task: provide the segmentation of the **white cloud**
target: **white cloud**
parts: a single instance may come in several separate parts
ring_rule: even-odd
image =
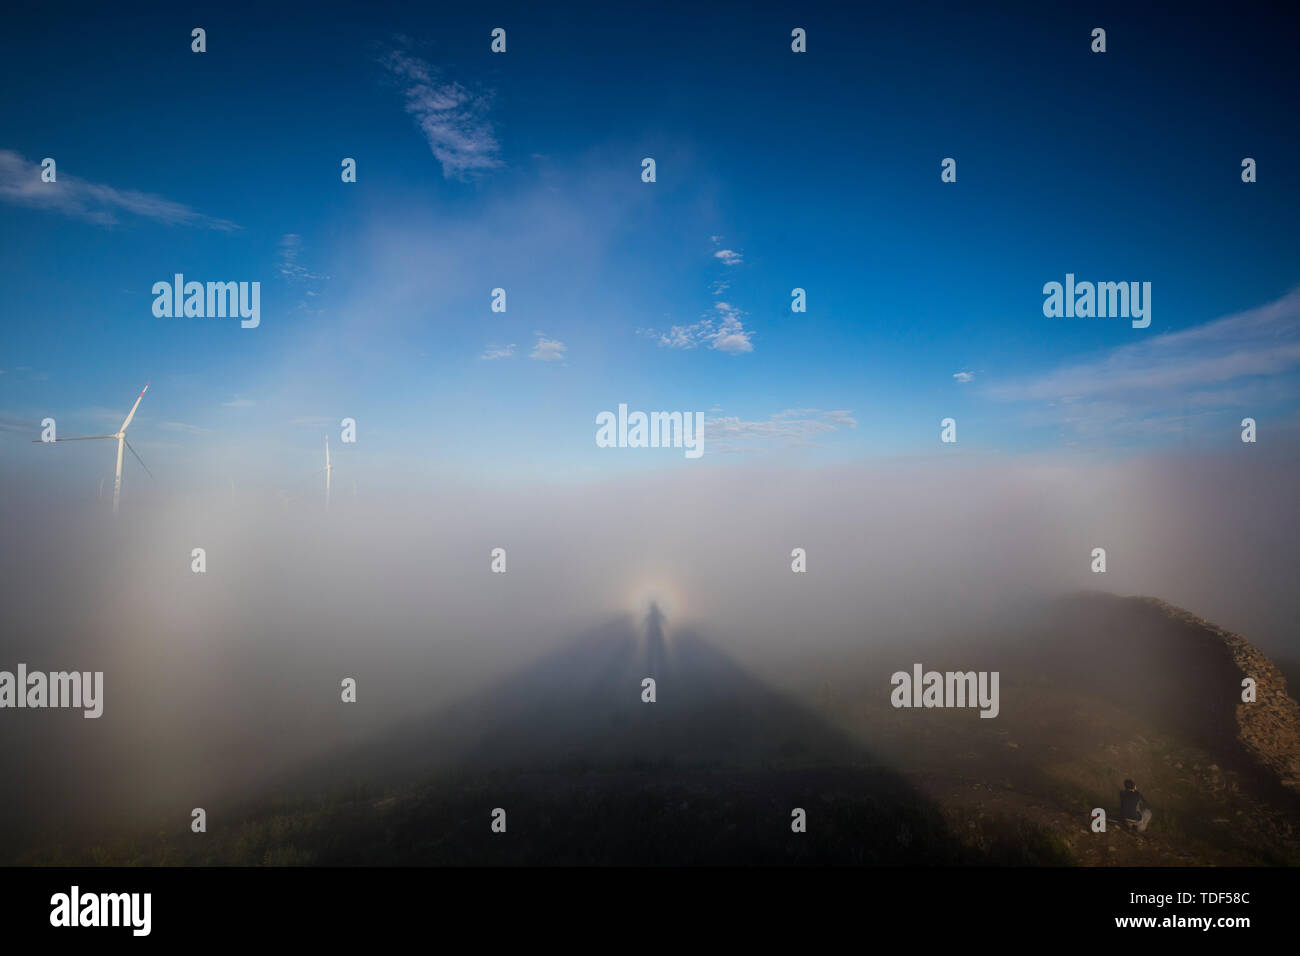
[[[963,371],[959,371],[951,376],[959,383],[967,383],[973,380],[974,376],[974,373]]]
[[[256,403],[252,400],[241,398],[237,398],[230,401],[222,403],[222,407],[233,408],[237,408],[254,407]]]
[[[546,338],[542,333],[538,333],[538,339],[528,358],[541,361],[560,361],[564,359],[567,347],[562,341]]]
[[[492,360],[515,357],[516,344],[512,343],[505,346],[498,346],[490,343],[479,357],[484,360]]]
[[[503,165],[497,155],[499,148],[491,123],[486,117],[489,99],[486,94],[472,92],[458,83],[441,81],[437,70],[425,62],[400,51],[393,51],[380,60],[391,74],[405,83],[406,111],[414,117],[436,159],[441,163],[445,177],[465,179]]]
[[[750,333],[742,330],[723,334],[713,340],[711,347],[717,350],[733,354],[739,354],[753,351],[753,347],[749,337]]]
[[[152,194],[92,183],[59,169],[55,182],[48,183],[41,181],[41,166],[10,150],[0,150],[0,201],[53,211],[100,225],[117,225],[119,214],[126,213],[170,225],[186,225],[223,231],[240,229],[235,223],[207,216],[183,204]]]
[[[739,264],[743,262],[743,257],[741,253],[730,249],[722,249],[714,252],[714,257],[720,259],[725,265],[732,266]]]
[[[702,345],[721,351],[736,354],[753,351],[751,337],[753,333],[745,329],[742,318],[746,313],[727,302],[719,301],[713,307],[714,315],[706,314],[702,321],[688,325],[674,325],[666,332],[659,332],[653,329],[638,329],[638,334],[656,339],[661,347],[692,349]]]

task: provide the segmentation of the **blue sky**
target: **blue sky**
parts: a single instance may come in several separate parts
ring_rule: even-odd
[[[1073,13],[1027,5],[992,13],[942,5],[928,15],[796,5],[619,9],[571,6],[568,17],[531,5],[456,13],[421,5],[329,7],[303,6],[69,12],[76,29],[53,29],[45,13],[9,13],[0,43],[0,293],[0,418],[7,458],[30,455],[41,417],[56,416],[62,434],[98,433],[118,423],[146,379],[153,382],[131,435],[152,466],[178,483],[203,480],[193,463],[219,449],[257,480],[288,485],[316,467],[322,434],[355,417],[360,441],[337,454],[358,471],[567,478],[776,458],[797,463],[939,453],[939,419],[957,418],[960,452],[1148,454],[1189,446],[1229,448],[1247,414],[1272,438],[1296,432],[1300,271],[1294,30],[1260,27],[1267,8],[1227,18],[1095,8]],[[594,416],[618,406],[706,412],[705,459],[596,449]],[[230,319],[155,318],[150,287],[178,272],[198,281],[261,281],[261,326],[247,331]],[[1152,326],[1140,331],[1121,318],[1046,319],[1041,287],[1070,271],[1081,280],[1151,282]],[[791,28],[807,29],[808,53],[790,52]],[[1106,54],[1088,50],[1094,26],[1108,29]],[[792,288],[807,289],[808,312],[790,313]],[[940,183],[942,158],[957,159],[957,183]],[[38,181],[45,156],[57,160],[57,184]],[[507,53],[489,52],[492,28],[507,30]],[[357,159],[358,182],[340,182],[342,158]],[[1239,164],[1255,157],[1260,181],[1243,184]],[[207,29],[207,53],[190,52],[194,26]],[[492,288],[506,288],[508,312],[490,311]],[[645,156],[657,160],[657,182],[640,181]]]

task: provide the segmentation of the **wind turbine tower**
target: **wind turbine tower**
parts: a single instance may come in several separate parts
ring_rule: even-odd
[[[330,500],[331,482],[332,468],[329,451],[328,434],[325,435],[325,456],[326,500],[326,507],[329,507]]]

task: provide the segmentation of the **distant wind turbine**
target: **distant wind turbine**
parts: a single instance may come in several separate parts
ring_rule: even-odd
[[[331,482],[332,468],[329,451],[328,435],[326,433],[325,438],[325,467],[326,507],[329,507],[330,500]]]
[[[123,450],[125,445],[152,479],[154,477],[138,454],[126,439],[126,429],[130,424],[150,383],[146,384],[123,423],[116,434],[97,436],[80,436],[52,439],[56,441],[111,439],[117,439],[116,467],[113,500],[113,512],[118,513],[122,478]],[[33,443],[45,443],[41,438]]]

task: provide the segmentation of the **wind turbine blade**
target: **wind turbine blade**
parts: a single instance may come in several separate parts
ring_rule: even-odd
[[[145,387],[141,392],[131,410],[121,426],[120,431],[124,432],[131,422],[146,391],[151,383],[147,382]]]
[[[123,439],[127,447],[143,468],[156,483],[156,479],[135,450],[127,440]]]
[[[61,441],[86,440],[116,438],[116,435],[103,435],[101,436],[81,436],[58,438],[51,440],[56,442]],[[31,440],[35,443],[48,443],[43,440]]]

